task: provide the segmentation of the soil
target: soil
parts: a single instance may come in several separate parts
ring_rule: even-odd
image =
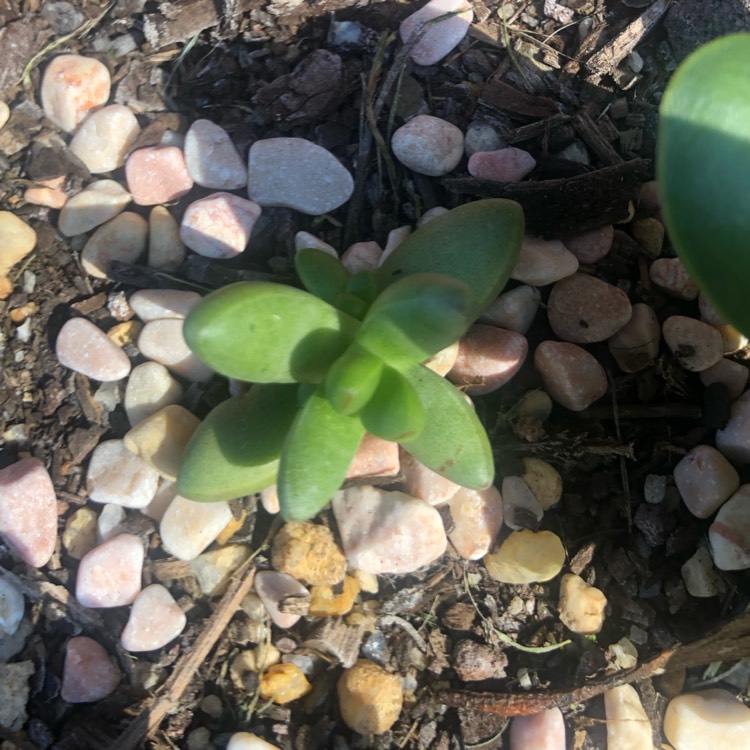
[[[242,277],[292,278],[293,234],[307,229],[338,248],[366,238],[384,242],[389,230],[413,222],[427,209],[485,195],[505,195],[523,202],[531,231],[554,237],[618,221],[614,250],[589,271],[654,307],[661,320],[673,313],[697,316],[697,306],[667,297],[648,282],[648,253],[629,235],[627,218],[641,181],[652,178],[659,98],[680,56],[701,40],[689,26],[691,4],[644,0],[505,3],[506,23],[495,0],[475,3],[475,25],[461,47],[436,66],[419,69],[408,62],[393,31],[420,3],[328,1],[125,2],[0,0],[0,92],[14,112],[0,135],[0,208],[16,211],[38,231],[37,250],[14,274],[15,290],[1,305],[0,467],[31,453],[46,462],[58,493],[60,526],[85,502],[86,460],[100,439],[123,435],[128,426],[122,407],[103,408],[108,390],[57,365],[52,346],[60,326],[75,310],[106,328],[115,323],[113,298],[148,285],[209,289]],[[25,588],[33,628],[17,658],[34,661],[28,722],[19,733],[0,728],[0,738],[19,748],[198,748],[224,745],[234,730],[254,731],[283,748],[507,748],[507,716],[554,704],[564,706],[570,748],[588,750],[607,746],[601,690],[618,681],[635,680],[658,739],[666,698],[681,690],[687,673],[688,687],[706,678],[747,698],[745,671],[734,662],[748,654],[746,621],[705,641],[708,631],[746,608],[750,589],[747,573],[721,573],[726,593],[705,601],[687,595],[679,571],[708,530],[680,504],[670,473],[685,451],[712,438],[729,414],[724,390],[704,387],[667,352],[652,367],[631,376],[620,373],[604,344],[590,347],[610,374],[610,395],[579,415],[557,408],[545,425],[514,418],[513,406],[539,379],[529,362],[508,386],[478,402],[478,410],[493,435],[499,475],[516,473],[522,456],[535,455],[550,461],[563,473],[564,497],[541,524],[560,535],[569,555],[568,567],[604,591],[610,604],[604,628],[596,637],[574,636],[556,618],[557,583],[512,587],[491,580],[483,566],[448,553],[432,566],[406,577],[382,577],[378,595],[365,595],[359,609],[378,619],[374,633],[337,623],[325,630],[313,619],[272,637],[280,649],[304,655],[309,638],[364,652],[404,678],[408,701],[392,731],[372,739],[353,734],[339,718],[334,692],[340,669],[334,657],[316,680],[314,694],[287,707],[259,703],[252,677],[239,685],[228,667],[236,653],[259,638],[245,614],[236,610],[248,581],[239,577],[221,599],[202,597],[188,572],[159,549],[157,528],[138,514],[128,523],[150,543],[146,579],[165,583],[187,611],[189,627],[173,645],[135,659],[116,643],[128,613],[120,610],[84,610],[70,596],[77,563],[61,547],[42,570],[28,569],[0,545],[0,564]],[[145,127],[138,146],[157,142],[163,132],[205,117],[227,128],[241,151],[258,138],[292,134],[319,142],[355,170],[356,192],[350,203],[327,217],[308,217],[282,209],[265,210],[250,254],[220,265],[195,259],[170,277],[141,268],[119,268],[114,281],[91,280],[77,262],[81,244],[56,233],[56,212],[23,202],[23,189],[34,180],[68,173],[71,192],[88,177],[35,103],[41,73],[50,55],[75,51],[105,60],[114,75],[115,99],[132,107]],[[466,177],[465,162],[447,179],[407,173],[383,148],[395,125],[423,110],[464,128],[477,119],[495,125],[508,142],[531,151],[539,163],[528,182],[499,186]],[[99,703],[70,706],[59,697],[64,643],[74,634],[93,635],[116,657],[125,677],[117,692]],[[507,677],[469,684],[457,679],[455,643],[466,639],[491,646]],[[269,563],[265,542],[274,525],[253,497],[235,503],[239,537],[258,549],[255,566]],[[640,671],[619,670],[609,646],[624,637],[637,646]],[[184,402],[200,414],[218,397],[215,385],[188,388]],[[644,482],[650,474],[667,476],[666,500],[657,505],[644,502]],[[594,161],[588,166],[558,156],[575,139],[585,142]],[[337,43],[335,21],[356,21],[363,31],[357,41]],[[529,335],[530,348],[551,335],[541,315]],[[207,713],[202,701],[209,695],[221,698],[221,713]],[[678,669],[652,680],[672,656]],[[672,650],[680,643],[697,642],[689,651]],[[17,84],[28,65],[28,87]],[[22,309],[34,311],[19,328]],[[734,665],[732,681],[720,679]],[[319,521],[335,526],[326,512]]]

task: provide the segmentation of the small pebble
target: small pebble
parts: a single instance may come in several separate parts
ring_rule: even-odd
[[[120,681],[121,675],[113,660],[98,642],[85,636],[78,636],[70,639],[66,646],[61,692],[60,697],[68,703],[87,703],[101,700],[115,691]]]
[[[607,750],[653,750],[653,732],[650,720],[643,707],[639,696],[634,686],[625,684],[617,687],[611,688],[604,693],[607,733]]]
[[[126,211],[118,215],[98,228],[88,240],[81,253],[81,263],[85,271],[96,278],[107,278],[110,262],[117,261],[134,264],[147,249],[148,223],[144,218],[133,212]]]
[[[573,411],[582,411],[606,393],[608,388],[606,373],[596,359],[588,352],[575,344],[552,341],[543,341],[537,347],[534,358],[534,364],[541,376],[547,391],[552,398],[564,407]]]
[[[725,587],[721,578],[715,569],[709,552],[702,544],[692,557],[687,560],[681,567],[682,578],[688,593],[692,596],[700,598],[710,598],[724,592]]]
[[[523,240],[519,256],[511,275],[513,279],[532,286],[545,286],[570,276],[578,270],[579,263],[577,258],[558,240],[547,240],[527,235]]]
[[[142,321],[147,322],[158,319],[169,318],[177,318],[184,319],[192,309],[202,298],[198,292],[169,289],[145,289],[134,292],[130,297],[129,303],[133,311]]]
[[[311,692],[313,688],[300,668],[295,663],[274,664],[263,673],[260,682],[259,693],[262,699],[281,705],[295,701]]]
[[[133,369],[128,379],[123,404],[131,426],[135,426],[149,416],[169,405],[177,403],[182,397],[183,391],[182,387],[170,374],[165,366],[156,362],[144,362]]]
[[[346,559],[336,543],[332,533],[326,526],[309,522],[292,522],[282,527],[274,538],[271,553],[272,566],[278,571],[285,573],[305,584],[314,585],[326,584],[331,585],[340,583],[343,579],[346,569]]]
[[[400,715],[403,703],[403,690],[400,678],[374,663],[365,659],[359,659],[353,667],[344,670],[337,683],[337,691],[339,708],[343,720],[348,727],[359,734],[383,734],[391,728]]]
[[[111,79],[108,69],[98,60],[77,55],[67,54],[54,58],[47,67],[43,76],[40,91],[40,99],[45,114],[53,123],[66,132],[70,133],[83,121],[89,111],[106,103],[110,94]]]
[[[649,268],[650,280],[673,296],[683,300],[691,301],[697,298],[699,291],[698,286],[689,275],[682,261],[678,258],[657,258]]]
[[[73,236],[85,233],[113,219],[124,210],[131,200],[130,194],[117,182],[113,180],[99,180],[88,185],[85,189],[68,199],[61,211],[58,220],[58,229],[65,236]]]
[[[12,663],[0,663],[0,726],[14,732],[21,732],[28,718],[27,709],[30,691],[29,679],[37,670],[33,661],[28,660]]]
[[[607,600],[602,591],[588,584],[578,575],[568,573],[561,577],[558,607],[560,620],[572,632],[584,635],[599,633],[604,623]]]
[[[10,117],[10,109],[7,103],[1,100],[0,101],[0,130],[7,123]]]
[[[487,645],[468,639],[459,641],[455,646],[452,659],[452,664],[458,678],[465,682],[480,681],[490,679],[500,679],[506,676],[505,669],[508,663],[508,658],[502,651],[498,651]]]
[[[144,556],[143,544],[138,536],[130,534],[121,534],[94,548],[81,559],[78,569],[76,584],[76,598],[83,607],[106,608],[122,606],[132,603],[141,589],[141,578]]]
[[[100,544],[113,538],[123,532],[122,524],[125,518],[125,512],[122,506],[111,504],[105,504],[97,520],[97,543]]]
[[[303,231],[300,231],[295,234],[294,243],[295,241],[295,253],[308,248],[319,249],[337,259],[339,258],[337,250],[331,245],[325,242],[311,233]]]
[[[186,255],[186,248],[180,237],[180,226],[165,206],[154,206],[149,215],[149,228],[148,263],[149,267],[172,271],[177,270],[184,260]]]
[[[125,164],[125,173],[128,189],[137,205],[148,206],[173,202],[188,193],[193,186],[193,180],[188,172],[182,150],[174,146],[151,146],[131,152]]]
[[[6,276],[14,265],[18,263],[30,253],[36,245],[37,237],[36,231],[24,221],[13,213],[8,211],[0,211],[0,276]]]
[[[213,542],[232,519],[232,512],[227,502],[200,503],[191,501],[177,495],[169,505],[160,522],[159,531],[164,549],[178,559],[188,561],[193,560]]]
[[[448,534],[449,540],[460,556],[469,560],[481,559],[492,547],[503,523],[503,499],[496,487],[492,486],[484,490],[474,490],[461,487],[448,501],[453,525]]]
[[[651,257],[655,258],[659,256],[662,249],[665,233],[664,225],[656,218],[649,217],[641,219],[632,222],[631,229],[633,235],[636,239]]]
[[[204,187],[223,190],[232,190],[245,187],[247,183],[247,169],[242,158],[234,146],[228,133],[220,126],[206,119],[200,119],[193,122],[185,137],[184,152],[187,169],[195,183]]]
[[[144,508],[150,503],[156,492],[159,482],[159,474],[145,461],[126,447],[122,440],[114,439],[100,442],[92,453],[86,476],[86,487],[90,498],[96,502],[118,505],[131,508]]]
[[[439,351],[423,363],[427,367],[441,376],[445,376],[452,368],[455,364],[459,351],[459,341],[455,341],[450,345]]]
[[[403,449],[401,449],[401,474],[404,478],[400,488],[407,494],[425,501],[432,505],[439,505],[445,503],[463,487],[438,474],[430,469]]]
[[[145,357],[164,365],[177,375],[193,382],[205,382],[212,377],[213,371],[191,351],[184,339],[182,331],[183,321],[179,319],[162,319],[151,321],[145,325],[138,339],[138,348]]]
[[[466,156],[470,157],[477,152],[482,152],[495,151],[504,148],[507,144],[503,142],[501,137],[493,126],[488,123],[477,121],[472,121],[466,129],[464,148]]]
[[[388,234],[386,244],[380,262],[381,267],[384,262],[406,239],[410,235],[412,230],[411,226],[402,226],[391,230]]]
[[[278,746],[265,741],[254,734],[243,732],[237,732],[230,737],[226,750],[279,750]]]
[[[525,584],[550,580],[560,572],[565,561],[565,551],[561,541],[557,535],[549,531],[532,532],[528,530],[512,531],[500,546],[498,550],[485,556],[483,560],[489,574],[498,581],[511,584]]]
[[[226,192],[217,192],[191,203],[185,211],[180,228],[180,238],[187,247],[204,257],[223,259],[229,259],[243,252],[247,246],[255,224],[261,213],[261,208],[257,203]]]
[[[504,522],[510,528],[515,530],[524,529],[536,530],[543,515],[543,509],[539,501],[524,480],[517,476],[507,476],[503,478],[501,493],[502,497]]]
[[[429,115],[417,115],[396,130],[391,139],[391,147],[394,155],[399,162],[416,173],[434,177],[447,174],[457,166],[463,156],[464,142],[463,134],[459,128],[445,120]]]
[[[140,127],[134,114],[123,104],[114,104],[102,108],[88,116],[71,140],[69,148],[86,166],[93,175],[112,171],[124,165],[127,153],[140,134]]]
[[[608,255],[612,247],[614,236],[614,228],[611,224],[600,228],[586,231],[563,240],[565,246],[578,260],[582,264],[593,265]]]
[[[341,585],[335,587],[325,584],[312,586],[310,590],[310,598],[309,615],[315,617],[337,617],[342,616],[350,612],[360,591],[360,586],[356,579],[350,576],[345,576]]]
[[[143,328],[143,323],[134,319],[132,319],[115,325],[107,331],[107,335],[119,348],[124,349],[127,347],[135,347],[137,339]]]
[[[537,288],[526,285],[522,285],[502,294],[484,311],[479,319],[480,323],[490,324],[499,328],[525,335],[531,327],[541,302],[541,294]]]
[[[682,366],[689,371],[700,372],[710,367],[720,361],[723,355],[723,347],[721,335],[715,328],[693,318],[677,315],[673,315],[665,320],[662,326],[662,332],[665,342]]]
[[[138,595],[132,605],[127,623],[120,637],[120,643],[123,649],[130,652],[139,652],[150,651],[161,648],[176,638],[183,632],[187,621],[184,613],[167,589],[160,584],[153,584],[144,588]]]
[[[638,372],[652,365],[658,356],[661,337],[661,327],[653,309],[644,303],[635,303],[632,308],[632,315],[629,321],[608,339],[608,347],[620,368],[627,373]]]
[[[166,480],[162,478],[156,493],[150,504],[141,510],[148,517],[160,522],[167,509],[176,496],[176,483]]]
[[[509,382],[522,366],[528,353],[528,345],[526,339],[522,334],[483,324],[474,324],[459,341],[459,351],[454,365],[447,377],[454,383],[458,385],[470,396],[483,395],[494,391]]]
[[[747,391],[734,401],[730,408],[730,418],[726,425],[716,433],[716,448],[731,461],[737,464],[750,463],[750,391]]]
[[[379,244],[373,241],[368,241],[364,242],[357,242],[348,247],[341,257],[341,263],[350,273],[355,274],[361,271],[366,270],[373,271],[377,270],[383,251]]]
[[[425,31],[411,49],[410,56],[415,63],[422,66],[433,65],[452,51],[465,37],[473,20],[471,5],[467,0],[431,0],[426,5],[408,16],[400,23],[399,34],[402,42],[407,43],[413,34]],[[453,14],[440,21],[434,22],[425,27],[425,23],[447,14]]]
[[[701,320],[709,324],[716,327],[724,325],[726,322],[707,297],[703,293],[699,293],[698,298],[698,304]]]
[[[63,188],[66,178],[64,176],[48,180],[38,180],[35,185],[26,189],[23,194],[24,200],[35,205],[43,206],[58,210],[64,207],[68,199],[67,195]]]
[[[647,503],[654,504],[660,504],[665,498],[666,493],[667,477],[663,475],[647,474],[644,480],[644,499]]]
[[[516,182],[521,180],[531,172],[536,167],[536,161],[527,151],[509,146],[493,151],[480,151],[472,154],[468,161],[468,171],[471,176],[478,179],[502,182]]]
[[[19,588],[9,580],[4,577],[0,577],[0,639],[14,635],[18,629],[25,611],[25,603],[23,594]]]
[[[556,155],[558,158],[577,163],[587,165],[591,164],[591,156],[585,144],[579,139],[575,139],[574,141],[561,150]]]
[[[748,379],[748,367],[745,365],[730,359],[723,358],[714,365],[699,373],[699,378],[705,387],[717,383],[723,384],[730,399],[736,399],[743,393],[747,385]]]
[[[561,498],[563,489],[563,484],[561,475],[551,464],[542,459],[534,457],[523,457],[522,461],[524,472],[521,478],[531,490],[544,511],[549,509],[557,504]]]
[[[250,551],[245,545],[229,545],[202,554],[190,562],[191,571],[198,583],[203,594],[207,596],[213,596],[223,591],[231,576],[250,555]]]
[[[400,492],[388,492],[372,486],[365,485],[348,488],[335,494],[333,501],[333,508],[347,561],[351,567],[376,574],[389,573],[403,574],[412,572],[440,557],[446,549],[447,541],[440,514],[428,503]]]
[[[648,215],[652,215],[660,211],[661,205],[661,201],[658,189],[658,184],[656,180],[643,182],[639,189],[638,199],[638,208],[641,213]]]
[[[200,709],[209,716],[214,719],[219,719],[224,711],[224,706],[222,700],[219,696],[210,694],[204,697],[200,704]],[[231,737],[230,739],[230,745],[231,743]]]
[[[632,307],[626,294],[616,287],[587,274],[577,273],[555,283],[550,293],[547,305],[549,323],[556,335],[564,341],[580,344],[586,344],[604,341],[621,329],[631,319]]]
[[[28,565],[38,568],[44,566],[49,560],[54,550],[57,536],[57,498],[50,476],[42,462],[36,458],[24,458],[0,470],[0,535],[7,545]]]
[[[278,490],[275,484],[266,488],[260,492],[260,498],[262,506],[266,512],[272,515],[278,514],[280,511],[280,502],[278,496]]]
[[[450,210],[441,206],[436,206],[424,212],[420,218],[417,225],[419,227],[423,226],[433,219],[448,212]],[[389,235],[390,238],[390,232]]]
[[[274,624],[283,629],[292,628],[299,620],[302,615],[289,612],[282,612],[280,606],[283,601],[290,597],[305,600],[309,598],[309,590],[298,581],[287,574],[274,571],[261,571],[255,574],[254,584],[255,590]]]
[[[737,471],[717,449],[708,445],[698,445],[692,449],[679,461],[674,470],[674,481],[687,508],[697,518],[705,519],[712,515],[740,486],[740,480]]]
[[[347,471],[346,478],[350,480],[387,476],[394,476],[399,473],[400,464],[399,459],[399,447],[397,443],[379,438],[370,434],[366,433]]]
[[[513,717],[510,722],[509,741],[509,750],[565,750],[566,746],[565,727],[564,719],[559,708],[555,707],[537,713]]]
[[[75,511],[67,520],[62,536],[62,545],[72,558],[79,560],[87,553],[97,545],[97,522],[98,518],[95,509],[87,507],[82,507]]]
[[[327,150],[310,141],[300,138],[281,137],[256,141],[250,148],[248,158],[248,197],[262,206],[279,206],[294,209],[309,215],[321,215],[334,210],[349,200],[354,188],[354,181],[348,170]]]
[[[750,567],[750,484],[741,486],[735,494],[721,506],[713,523],[709,528],[709,540],[715,565],[721,570],[744,570]]]

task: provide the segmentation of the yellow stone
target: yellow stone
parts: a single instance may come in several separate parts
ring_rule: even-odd
[[[260,694],[263,699],[282,705],[301,698],[312,690],[312,686],[307,679],[302,671],[297,665],[290,663],[272,665],[262,676],[260,683]]]
[[[630,685],[623,685],[609,690],[604,694],[605,709],[607,722],[607,750],[636,750],[640,748],[651,750],[653,746],[652,727],[649,719],[643,707],[639,696],[635,688]]]
[[[80,560],[83,556],[97,545],[97,513],[93,508],[83,507],[74,512],[67,521],[62,536],[62,543],[68,554],[75,559]]]
[[[568,573],[561,578],[558,608],[561,622],[572,631],[579,634],[594,634],[600,631],[604,623],[607,600],[602,591],[588,584],[578,575]]]
[[[334,588],[326,584],[317,585],[310,588],[311,597],[308,614],[317,617],[325,617],[340,616],[346,614],[352,609],[356,597],[360,590],[360,586],[356,579],[350,576],[345,576],[340,593],[335,593]]]
[[[245,545],[230,545],[213,551],[203,553],[190,562],[191,571],[196,578],[203,594],[212,596],[222,592],[225,588],[231,576],[238,567],[248,559],[251,550]]]
[[[233,516],[232,518],[216,539],[216,543],[219,545],[225,545],[243,525],[247,517],[247,512],[244,508],[241,509],[238,517]]]
[[[562,496],[563,485],[561,474],[548,462],[535,457],[522,458],[525,473],[521,476],[545,511],[557,504]]]
[[[107,332],[107,336],[116,344],[120,347],[124,347],[127,345],[134,345],[143,327],[143,323],[135,319],[119,323],[111,327]]]
[[[378,593],[379,587],[378,577],[374,574],[357,569],[355,569],[348,572],[357,580],[361,591],[368,593],[374,594]]]
[[[8,211],[0,211],[0,276],[6,276],[13,266],[29,254],[36,244],[37,238],[36,231],[24,221],[13,213]]]
[[[487,554],[483,560],[489,574],[498,581],[511,584],[527,584],[535,582],[543,582],[554,578],[560,571],[565,561],[565,551],[561,541],[557,535],[549,531],[534,532],[527,530],[513,531],[501,545],[497,551]]]
[[[343,720],[352,730],[361,734],[381,734],[389,730],[398,718],[403,704],[403,691],[400,678],[374,663],[361,658],[353,667],[345,671],[339,679],[337,686],[339,706]]]
[[[335,585],[343,580],[346,569],[346,559],[334,540],[332,532],[325,526],[308,522],[287,523],[275,536],[272,548],[272,565],[277,571],[285,573],[300,581],[309,585]]]

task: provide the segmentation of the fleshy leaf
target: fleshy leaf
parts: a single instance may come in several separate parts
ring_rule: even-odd
[[[289,429],[298,410],[297,395],[298,385],[256,385],[245,395],[228,399],[213,409],[201,423],[193,435],[183,455],[177,479],[177,492],[185,498],[196,501],[218,501],[234,499],[263,489],[275,483],[281,450]]]
[[[673,245],[692,277],[727,321],[750,336],[750,307],[748,303],[748,280],[750,276],[750,167],[750,100],[748,85],[750,78],[750,34],[735,34],[710,42],[686,58],[671,79],[661,100],[657,150],[657,177],[665,222]]]
[[[426,418],[424,428],[417,437],[410,440],[401,441],[404,448],[416,458],[437,473],[465,487],[476,489],[486,488],[492,483],[494,476],[494,466],[491,446],[485,430],[472,408],[458,389],[446,380],[422,365],[418,365],[403,374],[418,392],[424,408]]]
[[[356,339],[358,344],[397,369],[404,369],[423,361],[455,341],[464,333],[470,324],[471,292],[464,282],[439,274],[412,274],[396,282],[385,289],[373,303],[363,321]]]
[[[359,418],[340,414],[330,404],[323,394],[321,386],[306,402],[297,415],[283,447],[277,483],[281,512],[284,518],[289,521],[305,520],[314,516],[328,503],[344,481],[348,469],[364,436],[365,430]]]
[[[305,248],[296,253],[294,261],[297,273],[306,289],[312,294],[334,306],[336,296],[345,289],[350,278],[351,274],[339,261],[331,255],[317,248]]]
[[[333,365],[329,371],[324,382],[324,389],[326,397],[335,409],[343,414],[349,415],[354,414],[364,407],[378,388],[384,364],[382,360],[363,349],[354,343]]]
[[[238,282],[208,294],[188,315],[183,330],[186,341],[192,350],[216,371],[227,376],[256,383],[320,382],[330,366],[348,347],[360,324],[356,320],[307,292],[287,286],[265,282]]]
[[[486,199],[465,204],[431,220],[413,233],[384,261],[377,274],[382,287],[408,275],[427,272],[443,274],[465,282],[472,291],[471,322],[495,299],[505,285],[516,262],[524,234],[524,219],[521,206],[513,201],[502,199]]]
[[[401,442],[418,437],[425,424],[425,413],[422,402],[413,385],[398,371],[389,367],[385,367],[381,376],[379,385],[373,396],[359,414],[362,423],[367,431],[384,440]]]
[[[346,291],[356,296],[365,302],[369,307],[375,299],[380,291],[377,278],[372,271],[364,270],[352,275],[346,286]]]

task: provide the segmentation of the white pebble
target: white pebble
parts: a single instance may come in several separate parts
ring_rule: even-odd
[[[709,540],[715,565],[721,570],[744,570],[750,567],[750,485],[746,484],[741,486],[720,508],[713,523],[709,529]]]
[[[166,207],[158,205],[153,207],[149,215],[149,231],[148,258],[147,262],[150,267],[163,269],[169,271],[177,269],[184,260],[186,253],[186,248],[180,237],[180,230],[177,222]]]
[[[516,530],[527,528],[536,529],[543,516],[543,509],[540,502],[523,479],[517,476],[507,476],[503,478],[501,491],[502,497],[504,522],[510,528]]]
[[[634,750],[638,749],[649,750],[653,749],[653,740],[651,723],[643,707],[638,694],[634,687],[630,685],[621,685],[605,692],[604,699],[607,724],[607,750]]]
[[[178,375],[194,382],[204,382],[211,378],[213,371],[192,352],[185,341],[182,333],[183,319],[160,319],[147,322],[138,338],[138,347],[144,356],[162,364]]]
[[[247,169],[243,160],[232,142],[228,133],[220,126],[206,119],[200,119],[193,122],[185,137],[184,152],[187,169],[196,184],[206,187],[223,190],[232,190],[244,187],[247,183]]]
[[[182,386],[170,375],[168,369],[160,363],[151,361],[143,363],[133,368],[127,383],[123,404],[131,426],[135,426],[147,417],[166,406],[177,403],[181,399],[183,392]]]
[[[20,589],[8,579],[4,577],[0,577],[0,640],[6,637],[14,635],[20,624],[24,614],[25,608],[25,603],[23,595]]]
[[[98,228],[88,240],[81,253],[81,264],[85,271],[96,278],[107,278],[110,264],[114,260],[131,264],[136,262],[146,251],[148,236],[148,223],[144,218],[133,212],[123,212]]]
[[[132,508],[144,508],[150,503],[156,492],[159,482],[159,474],[142,459],[127,449],[123,441],[118,439],[102,441],[94,450],[89,463],[86,478],[86,485],[90,498],[96,502]]]
[[[128,621],[121,635],[120,642],[123,649],[132,652],[150,651],[161,648],[169,643],[181,634],[186,624],[186,616],[167,589],[159,584],[152,584],[143,589],[133,602]]]
[[[544,286],[558,281],[575,273],[578,269],[579,263],[577,258],[558,240],[547,240],[527,235],[523,240],[519,256],[515,266],[511,274],[511,278],[533,286]]]
[[[55,346],[56,356],[61,365],[99,381],[116,381],[127,376],[131,368],[130,360],[123,350],[114,343],[107,335],[91,322],[84,318],[71,318],[60,329]]]
[[[145,322],[158,319],[173,318],[184,319],[191,310],[202,298],[197,292],[168,289],[146,289],[137,291],[130,296],[129,303],[132,309],[139,318]]]
[[[471,4],[465,0],[431,0],[426,5],[403,20],[400,25],[399,32],[402,42],[407,43],[413,35],[421,30],[425,31],[411,49],[410,56],[419,65],[427,66],[435,64],[455,48],[466,35],[473,19]],[[425,27],[424,23],[445,16],[443,20],[433,22]]]
[[[123,104],[114,104],[105,107],[89,115],[72,138],[69,148],[86,166],[93,175],[108,172],[123,166],[127,152],[135,142],[140,132],[140,127],[134,114]]]
[[[103,508],[97,519],[97,539],[99,544],[108,541],[123,532],[122,523],[126,517],[122,505],[106,504]]]
[[[665,342],[682,366],[689,371],[699,372],[708,368],[720,361],[723,355],[723,345],[721,335],[715,328],[693,318],[678,315],[674,315],[666,319],[662,325],[662,332]]]
[[[479,321],[522,334],[526,334],[531,327],[541,302],[541,294],[537,288],[526,285],[521,285],[500,295],[480,316]]]
[[[172,501],[163,516],[159,527],[163,546],[166,551],[181,560],[193,560],[210,545],[232,519],[232,512],[227,502],[193,502],[177,495]]]
[[[730,408],[730,418],[726,425],[716,433],[716,448],[731,461],[737,464],[750,463],[750,391],[747,391],[734,401]]]
[[[73,236],[85,233],[105,223],[120,214],[131,201],[131,196],[119,183],[113,180],[97,180],[89,185],[82,191],[71,197],[62,208],[58,220],[58,229],[64,236]]]
[[[442,176],[453,170],[462,159],[464,147],[464,137],[460,129],[445,120],[429,115],[417,115],[395,131],[391,140],[391,147],[396,158],[405,166],[415,172],[429,176]]]

